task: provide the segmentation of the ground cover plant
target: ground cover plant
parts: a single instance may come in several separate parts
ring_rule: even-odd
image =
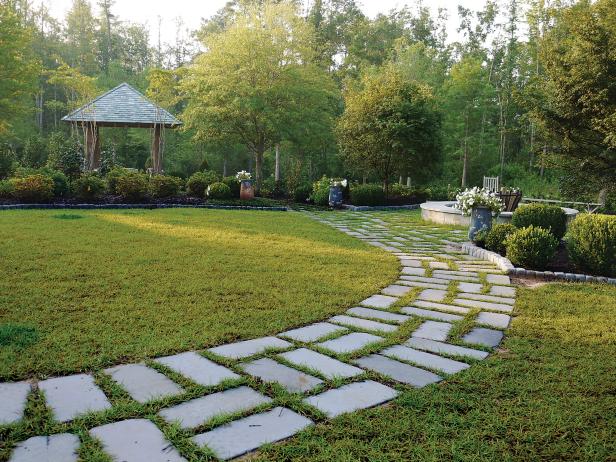
[[[50,211],[23,211],[3,212],[0,222],[0,233],[3,237],[0,264],[0,324],[34,329],[38,338],[26,346],[10,345],[0,348],[0,380],[20,379],[34,375],[61,374],[159,355],[269,334],[327,317],[371,294],[394,279],[397,271],[396,259],[337,231],[328,229],[297,213],[236,211],[173,210],[104,212],[79,211],[66,220],[66,214]]]

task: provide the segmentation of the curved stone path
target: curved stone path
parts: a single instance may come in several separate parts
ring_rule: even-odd
[[[338,316],[272,336],[223,345],[200,352],[189,352],[158,358],[146,363],[121,365],[103,370],[106,376],[138,403],[161,403],[158,410],[159,423],[143,418],[114,421],[89,429],[89,435],[99,441],[104,452],[117,461],[173,462],[186,460],[158,427],[173,423],[186,433],[190,443],[224,460],[237,457],[269,443],[287,438],[319,421],[385,403],[407,387],[420,388],[467,369],[475,362],[485,359],[493,348],[498,346],[509,323],[515,299],[515,288],[511,287],[509,278],[490,263],[475,259],[460,251],[459,243],[465,240],[463,232],[410,224],[407,213],[364,212],[318,213],[303,212],[313,218],[397,256],[400,261],[400,276],[396,282]],[[56,422],[66,422],[114,409],[114,404],[90,373],[41,380],[34,387],[42,392]],[[59,461],[64,462],[76,461],[80,440],[75,434],[62,433],[49,436],[36,436],[16,445],[9,462]],[[29,382],[0,383],[0,425],[19,425],[33,385]],[[278,398],[286,393],[301,393],[301,404],[281,406]],[[188,384],[209,387],[199,396],[187,396],[184,387]],[[277,387],[256,389],[261,383],[275,383]],[[223,422],[219,425],[205,425],[213,419]]]

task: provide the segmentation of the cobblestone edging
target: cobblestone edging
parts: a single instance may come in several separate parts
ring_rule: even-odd
[[[6,204],[0,206],[0,210],[46,210],[50,209],[54,210],[61,209],[83,209],[87,210],[92,209],[155,209],[180,208],[195,208],[212,209],[235,210],[254,210],[277,211],[289,211],[288,207],[284,206],[241,206],[235,205],[193,204]]]
[[[530,277],[547,280],[560,280],[570,282],[581,282],[604,283],[616,285],[616,278],[610,278],[599,276],[594,276],[576,273],[571,273],[531,270],[514,266],[509,259],[498,254],[476,246],[471,243],[465,243],[461,245],[462,250],[466,252],[470,255],[490,261],[496,264],[502,270],[511,275]]]

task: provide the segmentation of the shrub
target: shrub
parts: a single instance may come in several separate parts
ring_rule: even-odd
[[[46,169],[42,169],[44,174],[50,177],[54,183],[54,197],[63,197],[68,194],[70,189],[69,184],[68,178],[63,172],[50,170]]]
[[[15,156],[13,151],[9,145],[5,143],[0,143],[0,179],[7,178],[11,175],[14,169]]]
[[[486,240],[489,232],[489,230],[485,228],[483,228],[476,232],[472,240],[473,243],[479,247],[484,248],[485,248],[486,244]]]
[[[506,238],[505,242],[507,258],[514,264],[525,268],[536,269],[544,269],[553,258],[558,245],[558,241],[551,232],[543,228],[531,225],[517,230]]]
[[[41,174],[36,174],[34,175],[30,175],[23,178],[13,178],[11,181],[14,188],[13,194],[15,198],[22,202],[30,203],[47,202],[53,198],[54,184],[53,179]]]
[[[178,193],[182,183],[181,179],[176,177],[164,175],[155,175],[150,178],[149,185],[149,190],[151,195],[156,198],[166,198],[178,195]]]
[[[108,193],[115,195],[119,194],[117,190],[117,183],[118,179],[128,173],[125,169],[121,168],[114,168],[107,172],[105,177],[107,186]]]
[[[227,176],[222,179],[222,182],[227,185],[230,189],[231,193],[231,197],[239,197],[240,193],[240,190],[241,186],[239,182],[235,177],[236,176]]]
[[[385,195],[381,186],[376,184],[367,184],[365,185],[359,185],[351,187],[350,196],[350,200],[353,205],[359,205],[368,206],[383,205],[385,202]]]
[[[512,223],[515,227],[520,228],[531,226],[544,228],[552,233],[557,239],[561,239],[564,235],[566,231],[567,219],[565,212],[560,207],[551,205],[539,204],[528,204],[520,207],[514,211],[512,218]]]
[[[501,254],[499,255],[505,255],[506,251],[505,242],[506,238],[511,234],[516,231],[516,227],[511,224],[495,224],[492,228],[487,234],[485,241],[485,249]]]
[[[73,181],[72,186],[73,192],[76,198],[80,200],[95,200],[101,196],[105,189],[105,181],[96,174],[88,173],[89,174],[84,174],[77,179]]]
[[[14,188],[13,183],[9,180],[0,180],[0,199],[8,199],[12,198],[14,190]]]
[[[313,187],[309,184],[301,184],[296,186],[293,192],[292,197],[294,202],[301,203],[305,203],[309,198]]]
[[[225,184],[221,182],[216,182],[211,184],[208,188],[207,193],[208,198],[213,199],[227,199],[231,198],[231,189]]]
[[[259,195],[263,197],[276,198],[281,198],[286,196],[286,186],[280,181],[277,183],[273,177],[266,179],[262,182],[260,192],[259,190]]]
[[[581,270],[609,277],[616,277],[616,216],[582,214],[571,223],[566,237],[567,249],[572,260]]]
[[[63,134],[59,133],[55,133],[50,136],[49,145],[49,149],[48,166],[53,169],[61,171],[68,176],[72,178],[78,177],[81,171],[84,161],[82,145],[77,140],[66,140]]]
[[[33,135],[26,140],[22,155],[22,163],[28,166],[36,168],[44,165],[47,159],[47,146],[46,144],[40,135]]]
[[[189,195],[197,197],[204,197],[208,186],[213,183],[218,182],[218,176],[215,172],[211,171],[205,171],[203,172],[197,172],[192,175],[189,179],[187,183],[187,188]]]
[[[324,176],[319,180],[314,182],[312,190],[311,199],[315,204],[323,206],[328,205],[329,201],[329,197],[330,179]]]
[[[148,190],[148,183],[146,175],[139,173],[128,172],[123,175],[118,177],[116,183],[116,191],[123,199],[131,201],[138,201],[143,199],[147,196]]]

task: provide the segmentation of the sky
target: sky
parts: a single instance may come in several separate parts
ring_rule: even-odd
[[[227,0],[116,0],[112,11],[123,21],[142,23],[147,23],[150,29],[152,43],[156,43],[158,39],[158,18],[161,17],[161,39],[163,43],[175,41],[176,32],[176,18],[181,18],[186,27],[191,30],[197,29],[201,22],[201,18],[209,18],[225,5]],[[450,39],[455,39],[457,22],[456,12],[458,3],[475,11],[483,7],[485,0],[426,0],[422,3],[428,6],[435,12],[440,8],[446,8],[449,12],[449,19],[448,30]],[[416,1],[392,0],[359,0],[364,14],[373,17],[380,13],[385,13],[394,8],[399,8],[407,4],[414,5]],[[55,18],[63,18],[72,5],[72,0],[34,0],[35,5],[44,3]],[[90,0],[94,7],[95,14],[97,13],[96,0]]]

